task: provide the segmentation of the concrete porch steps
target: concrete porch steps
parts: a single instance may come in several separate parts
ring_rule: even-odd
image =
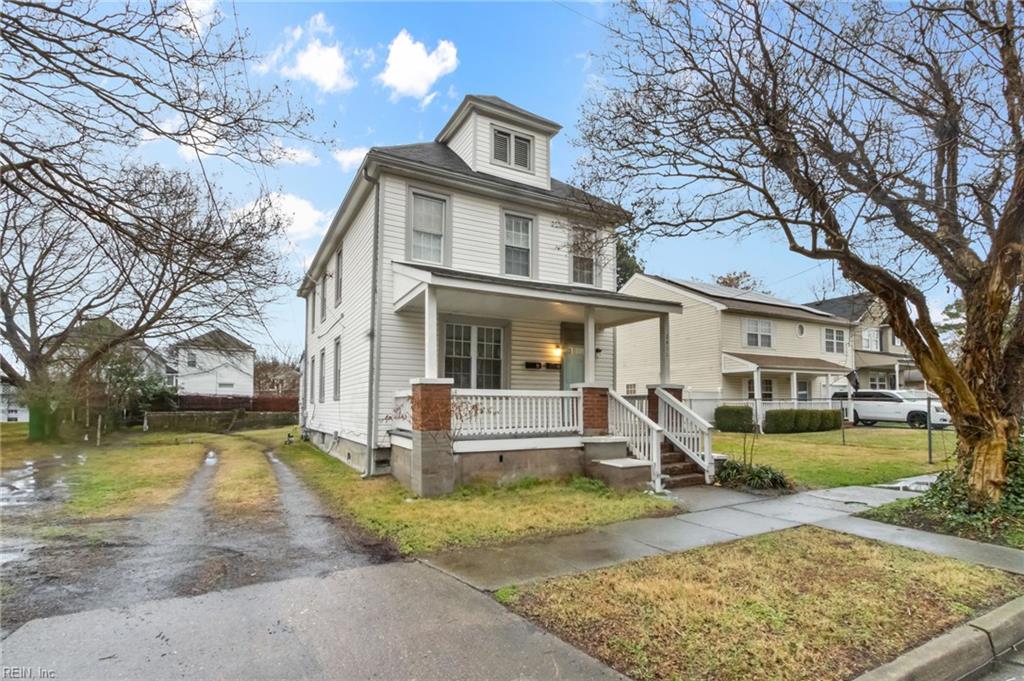
[[[666,477],[663,484],[667,488],[679,488],[706,484],[704,473],[700,466],[694,462],[687,456],[673,447],[672,443],[662,443],[662,472]]]

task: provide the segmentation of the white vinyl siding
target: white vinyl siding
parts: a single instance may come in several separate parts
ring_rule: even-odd
[[[458,149],[453,148],[474,170],[543,189],[550,189],[550,137],[536,131],[477,113],[467,119],[462,127],[472,127],[475,135],[475,152],[470,154],[461,137],[462,131],[457,131],[452,140],[453,145],[458,142]],[[510,134],[508,160],[503,162],[494,158],[494,130],[503,131]],[[514,140],[516,136],[530,141],[528,169],[514,165],[515,144]]]
[[[773,348],[773,323],[771,320],[757,319],[746,319],[744,323],[744,335],[743,342],[746,347]]]
[[[824,330],[824,351],[827,353],[842,354],[846,354],[846,331],[842,329],[826,327]]]

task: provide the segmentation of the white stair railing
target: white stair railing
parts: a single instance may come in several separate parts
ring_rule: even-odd
[[[665,437],[677,448],[697,463],[704,471],[706,483],[712,484],[714,475],[714,462],[711,439],[711,424],[686,406],[662,388],[657,388],[655,393],[658,399],[658,424],[663,429]]]
[[[615,391],[608,390],[608,418],[609,434],[623,436],[627,439],[628,450],[636,458],[651,462],[651,479],[653,490],[659,493],[663,491],[661,468],[661,447],[663,439],[663,429]]]

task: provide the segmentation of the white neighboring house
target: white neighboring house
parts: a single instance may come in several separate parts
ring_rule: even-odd
[[[760,423],[766,410],[774,408],[827,408],[832,391],[848,387],[846,375],[854,369],[853,326],[851,320],[765,294],[706,283],[638,273],[621,288],[623,293],[680,302],[683,310],[669,319],[671,344],[670,382],[684,385],[688,405],[708,419],[717,405],[727,403],[754,405]],[[616,370],[617,389],[627,394],[645,393],[647,384],[659,381],[658,326],[652,322],[642,322],[617,328],[617,347],[631,350],[618,356]]]
[[[550,176],[550,149],[560,125],[494,97],[467,95],[433,142],[373,148],[367,153],[310,266],[298,294],[307,302],[301,421],[313,443],[354,466],[373,472],[375,460],[386,461],[398,440],[408,446],[408,426],[401,412],[413,380],[450,381],[454,403],[481,405],[494,424],[466,426],[458,436],[468,438],[502,434],[501,442],[455,443],[455,451],[524,448],[532,437],[533,448],[579,446],[582,426],[574,384],[613,385],[615,360],[614,326],[662,317],[678,309],[678,304],[616,292],[614,244],[595,228],[591,207],[596,199]]]
[[[256,349],[229,333],[215,329],[194,338],[177,342],[170,346],[167,373],[167,384],[178,388],[178,393],[182,395],[195,395],[253,397],[254,391],[253,380]]]
[[[0,376],[0,420],[7,422],[23,422],[29,420],[29,414],[27,406],[18,401],[16,388],[6,376]]]

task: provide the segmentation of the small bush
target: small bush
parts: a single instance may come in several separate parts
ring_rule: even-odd
[[[597,479],[580,476],[572,477],[569,486],[574,490],[594,494],[601,496],[606,496],[610,494],[610,490],[604,482]]]
[[[792,432],[807,432],[810,420],[809,410],[800,409],[795,411],[794,420],[794,428]]]
[[[834,409],[830,410],[824,410],[824,414],[827,414],[827,419],[823,419],[823,424],[822,430],[836,430],[841,428],[843,419],[842,411],[838,409]],[[827,422],[827,428],[825,425]]]
[[[782,472],[767,465],[751,464],[727,459],[718,469],[716,473],[716,481],[726,487],[743,487],[760,490],[773,489],[791,489],[793,485]]]
[[[794,432],[795,418],[797,410],[785,409],[767,411],[765,415],[764,433],[790,433]]]
[[[753,410],[751,406],[737,406],[723,405],[716,408],[714,413],[715,427],[722,432],[752,432],[754,427]]]
[[[821,410],[807,410],[807,427],[805,432],[814,432],[820,430],[821,420]]]

